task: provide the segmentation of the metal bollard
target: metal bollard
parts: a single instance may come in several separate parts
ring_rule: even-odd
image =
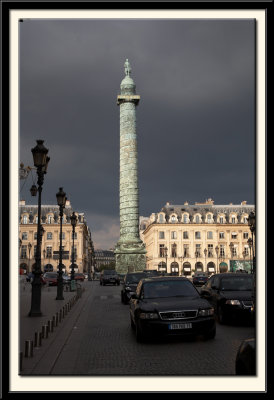
[[[29,340],[25,341],[25,357],[30,358],[28,357],[33,357],[33,342],[32,340]]]
[[[53,332],[53,322],[54,321],[50,320],[48,322],[48,330],[49,332]]]
[[[57,316],[53,315],[52,320],[53,327],[56,327],[56,317]]]
[[[55,323],[56,321],[56,326],[58,326],[59,318],[59,312],[56,312],[56,319]]]
[[[48,338],[48,325],[43,325],[42,328],[42,337],[44,338]]]
[[[23,368],[23,352],[20,352],[19,355],[19,372],[21,372]]]
[[[34,348],[35,347],[41,347],[42,343],[42,336],[41,332],[35,332]]]

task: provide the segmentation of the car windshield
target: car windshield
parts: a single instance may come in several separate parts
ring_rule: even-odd
[[[240,276],[236,276],[238,277],[224,277],[221,281],[221,287],[220,285],[221,290],[226,291],[243,291],[252,290],[253,286],[253,280],[252,276],[244,276],[246,277]]]
[[[195,297],[199,296],[197,291],[189,281],[178,280],[167,280],[169,281],[164,281],[146,282],[144,285],[144,298],[157,298],[178,297]]]
[[[109,275],[116,275],[116,271],[114,270],[106,270],[105,269],[104,274]]]
[[[131,273],[133,274],[128,274],[126,278],[126,282],[129,283],[138,283],[142,278],[146,277],[146,274],[145,273],[141,273],[135,274]]]

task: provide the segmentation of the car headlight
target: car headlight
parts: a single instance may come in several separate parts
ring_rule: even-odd
[[[156,313],[141,313],[140,315],[140,319],[158,319],[158,314]]]
[[[226,304],[233,305],[240,305],[241,304],[239,300],[228,300],[227,299]]]
[[[203,309],[199,310],[198,315],[199,316],[210,316],[214,314],[214,308],[211,308],[207,309]]]
[[[126,288],[125,286],[125,290],[131,291],[131,289],[128,285]]]

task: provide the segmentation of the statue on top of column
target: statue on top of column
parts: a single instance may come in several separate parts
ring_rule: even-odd
[[[125,74],[128,76],[130,75],[131,71],[131,67],[129,62],[127,58],[124,65],[125,70]]]

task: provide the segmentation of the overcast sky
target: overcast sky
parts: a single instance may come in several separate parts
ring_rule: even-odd
[[[56,204],[56,194],[62,186],[75,211],[84,212],[96,248],[108,249],[114,247],[119,237],[119,109],[115,101],[124,75],[124,64],[126,57],[130,61],[137,92],[141,97],[137,110],[138,161],[139,169],[139,212],[143,217],[159,211],[168,202],[175,204],[202,202],[211,197],[216,204],[239,204],[244,200],[253,205],[255,198],[255,20],[118,20],[29,20],[20,23],[20,162],[33,166],[31,150],[41,138],[49,151],[50,161],[42,192],[42,204]],[[37,204],[37,199],[30,196],[29,190],[33,182],[30,174],[27,181],[20,181],[20,197],[28,204]]]

